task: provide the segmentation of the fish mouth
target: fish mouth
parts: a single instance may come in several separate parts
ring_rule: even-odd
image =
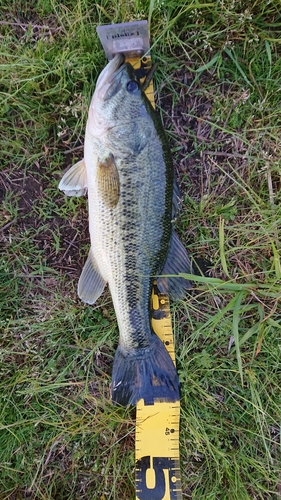
[[[122,53],[118,53],[107,65],[103,70],[100,75],[97,81],[96,88],[96,92],[100,100],[105,101],[112,97],[120,88],[120,83],[122,71],[126,65],[125,60],[125,55]]]

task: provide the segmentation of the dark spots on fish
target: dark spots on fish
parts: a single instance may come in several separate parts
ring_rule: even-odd
[[[137,247],[136,243],[131,242],[127,242],[129,243],[125,244],[125,248],[126,252],[131,253],[135,253],[137,251]]]
[[[135,347],[141,348],[146,347],[149,345],[149,339],[144,336],[143,311],[140,311],[139,305],[137,303],[133,304],[131,301],[130,308],[129,316],[130,318],[130,322],[133,327],[134,331],[133,332],[133,338],[135,343]]]
[[[136,259],[137,261],[136,253],[131,251],[127,253],[126,266],[126,272],[124,275],[122,280],[125,285],[125,294],[129,309],[128,313],[130,326],[130,335],[134,348],[146,347],[149,344],[151,332],[149,308],[150,298],[151,293],[150,286],[143,282],[143,280],[139,281],[136,278]],[[134,244],[129,248],[135,248]]]

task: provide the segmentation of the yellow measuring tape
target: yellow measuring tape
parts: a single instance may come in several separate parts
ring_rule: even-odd
[[[136,500],[182,500],[182,494],[180,473],[179,444],[180,401],[172,402],[156,402],[152,405],[145,405],[143,399],[136,404],[135,456],[136,460]],[[170,305],[168,296],[159,292],[154,283],[151,301],[152,321],[152,328],[164,344],[175,365],[175,352],[170,310]],[[145,92],[155,108],[153,85],[152,80]],[[137,69],[140,65],[140,59],[127,59]],[[146,58],[146,64],[148,71],[151,66],[151,58]]]
[[[156,402],[150,405],[145,405],[143,399],[137,403],[136,408],[135,454],[136,458],[136,500],[182,500],[182,494],[180,473],[179,442],[180,401],[170,402]],[[119,52],[123,52],[126,56],[126,60],[132,64],[140,80],[144,80],[151,67],[148,27],[146,21],[138,21],[134,22],[102,26],[97,27],[98,34],[106,54],[109,59]],[[169,299],[167,295],[160,293],[155,282],[151,299],[152,327],[154,331],[163,342],[175,365],[175,356],[173,334],[171,320]],[[152,78],[145,92],[151,103],[155,108],[153,83]]]
[[[180,411],[180,400],[173,403],[156,402],[152,405],[145,405],[143,399],[137,403],[136,414],[135,448],[136,460],[136,500],[182,500],[179,454],[179,433]],[[159,292],[154,284],[152,296],[152,325],[153,329],[163,342],[175,364],[175,354],[169,300],[167,296]]]

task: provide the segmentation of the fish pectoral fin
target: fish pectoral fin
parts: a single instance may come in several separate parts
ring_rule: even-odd
[[[187,252],[173,228],[170,247],[167,259],[161,274],[164,275],[176,275],[180,273],[184,273],[191,274],[191,263]],[[177,300],[184,297],[187,289],[191,288],[192,284],[190,281],[182,277],[163,277],[165,276],[157,278],[157,286],[160,292],[168,294],[175,300]]]
[[[87,179],[86,168],[84,158],[70,168],[64,175],[60,182],[58,187],[62,191],[68,196],[77,196],[75,197],[83,196],[87,191]]]
[[[97,183],[99,192],[102,200],[105,205],[109,208],[113,208],[117,205],[119,198],[120,191],[119,182],[119,176],[114,157],[111,153],[103,160],[98,160],[97,177]]]
[[[102,277],[99,271],[94,257],[90,248],[90,251],[88,257],[81,274],[78,284],[78,295],[81,300],[89,304],[93,304],[99,297],[102,293],[106,284],[106,282]]]

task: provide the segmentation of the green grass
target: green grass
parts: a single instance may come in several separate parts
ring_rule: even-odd
[[[154,79],[157,102],[173,152],[176,173],[183,192],[183,206],[175,226],[194,260],[202,258],[210,262],[208,274],[194,278],[194,291],[181,302],[172,305],[177,351],[177,364],[182,384],[180,436],[183,498],[224,500],[277,499],[281,497],[280,459],[281,381],[280,240],[280,154],[281,9],[278,0],[193,2],[156,1],[104,2],[41,0],[37,2],[2,1],[0,66],[1,122],[0,145],[1,167],[1,245],[0,430],[0,500],[134,499],[134,411],[112,408],[109,391],[113,358],[119,335],[109,292],[105,293],[94,307],[85,306],[77,299],[76,286],[89,246],[86,199],[66,199],[56,188],[64,170],[82,157],[87,109],[98,74],[107,63],[95,30],[97,25],[143,19],[151,19],[152,55],[159,65]]]

